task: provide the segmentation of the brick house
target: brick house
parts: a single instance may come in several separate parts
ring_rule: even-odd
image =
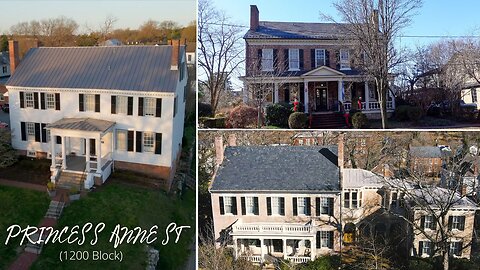
[[[409,155],[410,169],[412,173],[419,175],[426,176],[434,178],[439,178],[442,172],[443,156],[441,148],[436,146],[421,146],[415,147],[411,146],[409,151]]]
[[[22,154],[33,157],[51,159],[51,181],[60,185],[65,181],[86,189],[105,182],[114,168],[131,170],[164,180],[160,183],[168,189],[170,186],[181,151],[184,121],[185,96],[187,77],[185,54],[185,46],[174,40],[171,45],[159,46],[68,47],[48,48],[50,47],[31,48],[19,64],[17,53],[18,45],[16,41],[10,41],[10,54],[17,60],[11,61],[13,74],[7,83],[10,101],[10,124],[12,136],[12,146]]]
[[[362,111],[369,117],[379,117],[380,111],[375,88],[373,82],[365,81],[355,65],[357,53],[353,52],[351,41],[349,45],[348,35],[345,29],[348,25],[324,23],[272,22],[259,20],[259,9],[253,4],[250,8],[250,28],[244,36],[246,44],[246,75],[242,77],[246,89],[255,89],[257,84],[267,84],[270,90],[266,100],[270,103],[291,103],[296,99],[305,105],[305,112],[318,113],[336,112],[340,110],[342,101],[345,109],[357,108],[357,100],[361,97],[362,105]],[[387,103],[387,111],[392,112],[395,107],[395,101],[389,92]],[[252,99],[254,91],[249,91],[248,99]]]

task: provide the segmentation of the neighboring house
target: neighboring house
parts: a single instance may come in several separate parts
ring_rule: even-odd
[[[184,46],[175,40],[172,45],[160,46],[139,46],[34,48],[29,51],[13,74],[7,84],[10,101],[10,124],[12,131],[12,146],[24,155],[41,158],[51,158],[52,182],[62,183],[62,175],[73,174],[80,178],[76,183],[82,188],[90,188],[94,183],[104,183],[114,168],[131,170],[165,180],[165,184],[169,189],[181,151],[184,120],[185,94],[187,78]],[[16,54],[16,41],[10,41],[12,49],[9,53]]]
[[[3,77],[7,77],[11,75],[10,66],[10,57],[8,52],[0,52],[0,78]]]
[[[420,146],[416,147],[410,147],[409,154],[410,169],[412,173],[418,176],[426,176],[436,178],[440,177],[442,171],[443,159],[444,155],[440,147],[434,146]]]
[[[109,39],[107,40],[100,43],[99,42],[99,46],[120,46],[124,44],[119,40],[117,39]]]
[[[5,85],[0,84],[0,106],[2,106],[9,103],[8,92],[7,87],[6,89]]]
[[[186,60],[187,64],[191,65],[195,65],[196,61],[196,43],[194,42],[187,42],[186,55]]]
[[[246,75],[242,77],[250,99],[255,98],[252,94],[258,85],[267,85],[270,90],[257,95],[268,93],[267,102],[280,103],[284,102],[291,103],[296,99],[305,105],[305,112],[336,112],[341,110],[341,101],[347,111],[353,108],[357,108],[357,101],[361,96],[362,104],[362,111],[370,118],[380,118],[380,108],[373,82],[365,82],[362,77],[353,60],[354,56],[353,47],[346,42],[349,38],[344,28],[348,24],[316,23],[280,22],[260,21],[258,7],[252,4],[250,14],[250,28],[244,36],[246,43]],[[387,103],[387,111],[392,113],[395,108],[395,101],[389,92]]]
[[[470,104],[470,103],[475,104],[477,109],[480,109],[480,104],[479,100],[480,96],[480,84],[476,83],[467,83],[461,91],[461,98],[465,103]]]

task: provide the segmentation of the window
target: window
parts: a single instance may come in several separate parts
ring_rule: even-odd
[[[145,98],[144,101],[144,115],[149,116],[155,116],[156,108],[156,99],[154,98]]]
[[[457,241],[455,242],[450,242],[449,248],[449,252],[450,256],[454,256],[453,255],[457,256],[461,256],[462,244],[462,242]]]
[[[434,229],[435,221],[433,216],[429,215],[421,217],[424,219],[423,224],[423,228],[426,229]]]
[[[476,88],[472,88],[471,91],[472,99],[472,103],[477,103],[477,92]]]
[[[34,141],[35,139],[35,124],[31,122],[27,122],[26,124],[27,136],[27,140],[30,141]]]
[[[85,101],[85,111],[88,111],[95,112],[95,95],[93,94],[86,94],[84,95]]]
[[[232,212],[232,197],[224,197],[223,199],[224,205],[224,209],[225,213],[231,214]]]
[[[233,215],[237,215],[237,210],[236,197],[221,197],[219,198],[220,206],[220,214],[222,215],[229,214]]]
[[[350,208],[350,194],[349,192],[345,192],[344,195],[344,208]]]
[[[398,195],[398,193],[396,192],[392,192],[391,195],[391,207],[397,207]]]
[[[272,197],[271,200],[272,215],[281,215],[281,202],[280,197]]]
[[[344,207],[347,208],[357,208],[361,206],[361,193],[359,194],[358,190],[347,190],[345,191],[344,192]]]
[[[351,208],[358,208],[358,197],[357,199],[358,193],[356,192],[352,192],[351,195],[352,200],[352,204]]]
[[[4,101],[5,100],[4,95],[3,93],[0,93],[0,101]]]
[[[350,69],[350,62],[349,55],[349,51],[345,49],[341,49],[340,52],[340,69]]]
[[[7,67],[8,66],[4,65],[2,67],[2,73],[5,74],[7,73]]]
[[[299,50],[300,49],[289,49],[289,70],[299,70],[300,68]]]
[[[255,214],[255,202],[254,197],[246,197],[246,213],[249,214]]]
[[[46,108],[49,109],[55,109],[55,94],[51,93],[47,93],[45,97],[46,97]]]
[[[273,54],[273,49],[262,49],[262,54],[261,65],[262,71],[273,71],[273,61],[274,63]]]
[[[118,129],[117,131],[116,129],[116,149],[119,151],[127,151],[127,130],[122,130]]]
[[[315,52],[315,67],[319,67],[325,65],[325,58],[326,60],[325,54],[325,50],[323,49],[316,49]]]
[[[116,113],[119,114],[127,114],[128,98],[127,96],[117,96],[116,99]]]
[[[333,248],[333,231],[318,231],[317,234],[317,248]]]
[[[151,132],[144,132],[143,135],[143,148],[144,152],[154,152],[155,148],[155,133]]]
[[[301,197],[297,198],[297,210],[299,215],[309,215],[308,206],[308,198],[304,197]]]
[[[451,227],[451,229],[464,230],[465,220],[465,216],[450,216],[449,219],[449,223]]]
[[[25,107],[28,108],[34,108],[34,94],[31,92],[26,92],[25,95]]]
[[[188,54],[190,55],[187,55],[187,61],[190,62],[192,61],[192,55]]]
[[[331,199],[333,202],[333,198],[320,198],[320,214],[329,215],[330,213],[330,203]]]
[[[50,130],[51,129],[46,129],[46,142],[50,142],[50,136],[51,138]]]
[[[173,117],[175,117],[177,113],[177,97],[175,97],[174,100],[174,106]]]
[[[420,255],[431,255],[433,253],[432,246],[432,242],[428,241],[421,241],[419,242],[420,248],[419,247]]]

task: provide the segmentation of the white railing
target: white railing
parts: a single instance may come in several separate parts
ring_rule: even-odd
[[[280,233],[278,234],[284,233],[288,234],[288,233],[292,234],[301,233],[313,233],[313,226],[307,225],[286,225],[282,224],[277,225],[273,224],[234,224],[232,227],[232,232],[234,233],[238,232],[253,233],[251,232],[258,233]]]
[[[380,103],[378,102],[368,102],[368,107],[367,109],[367,104],[366,102],[362,102],[362,110],[372,111],[379,110],[380,110]],[[345,102],[344,105],[345,110],[348,111],[352,108],[351,102]],[[387,101],[386,103],[387,109],[393,109],[393,102],[391,101]]]
[[[261,263],[262,261],[262,259],[261,255],[242,255],[244,256],[240,256],[240,257],[252,262],[257,263]]]
[[[310,257],[300,257],[290,256],[286,256],[286,259],[294,263],[306,263],[312,260],[311,259]]]

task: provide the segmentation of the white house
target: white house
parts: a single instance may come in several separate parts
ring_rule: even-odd
[[[183,134],[185,99],[187,76],[185,48],[179,41],[172,41],[171,45],[159,46],[124,46],[102,47],[33,48],[26,55],[19,66],[11,68],[15,71],[7,83],[10,101],[10,117],[13,147],[25,155],[40,158],[51,158],[52,182],[67,182],[73,179],[83,188],[90,188],[95,183],[104,183],[114,168],[131,170],[166,180],[165,184],[169,187],[180,155]]]

